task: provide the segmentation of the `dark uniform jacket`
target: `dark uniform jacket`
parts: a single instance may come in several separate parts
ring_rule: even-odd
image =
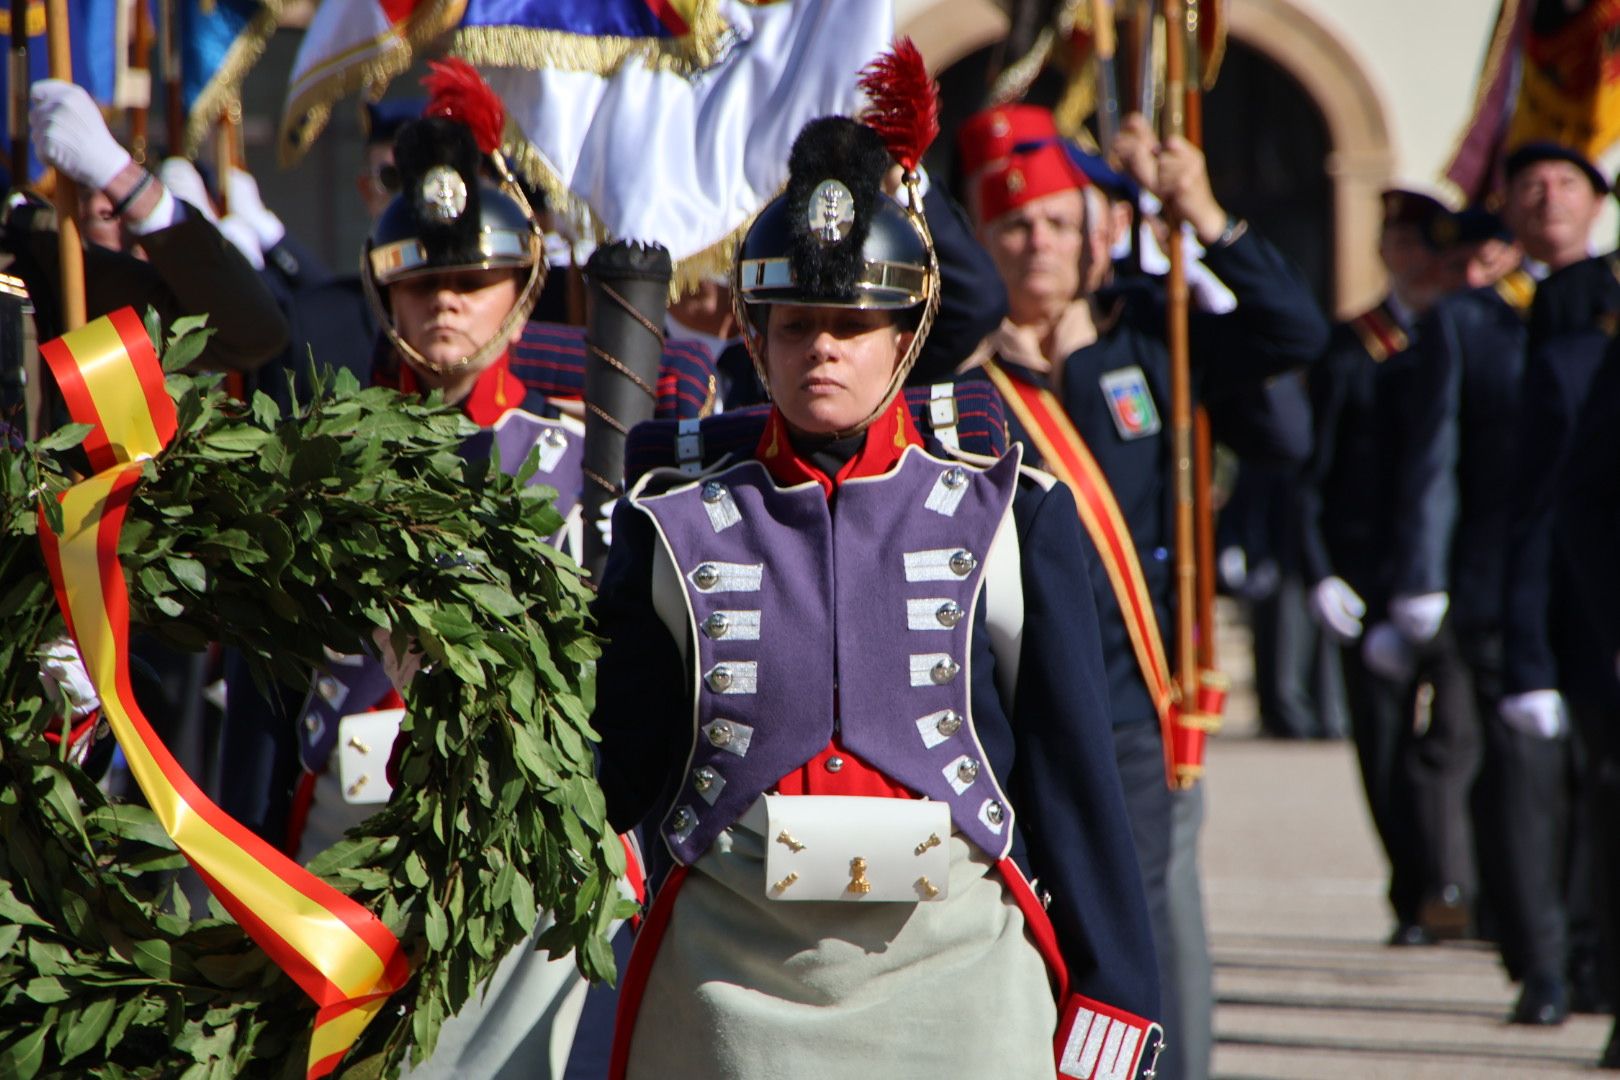
[[[1620,256],[1614,254],[1577,263],[1552,274],[1538,289],[1530,320],[1530,344],[1522,383],[1518,465],[1514,479],[1504,598],[1504,675],[1507,693],[1557,688],[1576,698],[1612,701],[1616,688],[1612,667],[1599,647],[1579,594],[1582,569],[1571,565],[1555,534],[1556,505],[1571,456],[1576,428],[1620,317]]]
[[[148,261],[93,245],[85,250],[87,315],[91,320],[127,305],[143,316],[147,307],[155,308],[166,326],[180,316],[205,314],[214,333],[196,362],[200,368],[252,371],[277,355],[288,342],[288,326],[275,300],[251,265],[202,215],[182,202],[176,223],[139,238]],[[8,219],[6,244],[17,258],[17,273],[26,280],[35,303],[41,341],[60,334],[59,263],[53,216],[24,208]]]
[[[1450,618],[1459,632],[1495,632],[1500,629],[1512,476],[1517,465],[1516,442],[1529,306],[1536,286],[1524,271],[1515,271],[1494,285],[1445,297],[1420,321],[1415,361],[1399,372],[1396,399],[1397,500],[1393,525],[1396,536],[1394,594],[1411,596],[1444,591],[1450,595]]]
[[[1123,292],[1099,294],[1102,311],[1117,298],[1117,316],[1096,341],[1068,356],[1062,373],[1061,402],[1106,477],[1133,537],[1162,634],[1169,634],[1173,586],[1173,528],[1169,418],[1170,360],[1164,341],[1164,313],[1156,291],[1132,286]],[[1210,248],[1203,260],[1237,298],[1237,308],[1228,314],[1195,314],[1189,319],[1194,396],[1226,398],[1289,369],[1308,365],[1322,353],[1329,332],[1302,277],[1275,248],[1249,230],[1228,245]],[[1158,721],[1143,679],[1111,586],[1100,560],[1091,565],[1115,725]],[[1010,433],[1026,447],[1026,463],[1041,466],[1027,433],[1009,416]],[[1010,376],[1040,384],[1042,377],[1011,363],[1004,368]]]
[[[1390,599],[1390,562],[1396,463],[1388,419],[1394,407],[1391,390],[1392,374],[1411,361],[1412,338],[1387,299],[1369,311],[1334,328],[1327,352],[1309,373],[1308,382],[1315,434],[1313,451],[1300,492],[1300,536],[1305,580],[1311,585],[1333,575],[1341,578],[1365,600],[1375,620]]]

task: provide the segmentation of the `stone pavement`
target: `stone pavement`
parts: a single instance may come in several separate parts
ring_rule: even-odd
[[[1382,944],[1392,925],[1382,896],[1384,868],[1361,792],[1350,744],[1257,739],[1252,698],[1236,694],[1225,732],[1211,744],[1208,756],[1208,812],[1202,854],[1216,993],[1214,1075],[1227,1080],[1333,1078],[1466,1079],[1620,1075],[1592,1070],[1610,1028],[1607,1017],[1576,1016],[1560,1029],[1537,1029],[1503,1023],[1517,995],[1490,948],[1472,943],[1397,950]],[[1231,647],[1222,656],[1244,655]]]

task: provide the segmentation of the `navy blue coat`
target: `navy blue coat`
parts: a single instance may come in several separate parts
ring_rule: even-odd
[[[1394,440],[1397,464],[1393,593],[1415,595],[1444,591],[1450,595],[1450,618],[1459,631],[1491,633],[1500,630],[1512,478],[1515,470],[1521,381],[1527,335],[1529,277],[1517,270],[1495,286],[1458,293],[1442,299],[1420,322],[1414,359],[1397,374]]]
[[[1170,632],[1174,582],[1172,564],[1173,528],[1169,415],[1170,359],[1163,337],[1164,315],[1158,291],[1135,283],[1098,298],[1104,305],[1118,297],[1117,318],[1096,342],[1074,352],[1065,363],[1061,395],[1064,408],[1104,473],[1135,542],[1162,635]],[[1229,245],[1210,249],[1203,260],[1239,301],[1235,310],[1225,314],[1195,313],[1190,320],[1191,368],[1195,395],[1229,400],[1280,373],[1310,364],[1323,352],[1329,329],[1302,277],[1275,248],[1249,230]],[[1091,561],[1094,600],[1101,618],[1103,648],[1115,725],[1159,722],[1102,562]],[[1132,439],[1122,436],[1101,385],[1103,376],[1133,367],[1141,369],[1162,425],[1157,432]],[[1010,435],[1024,444],[1027,464],[1041,464],[1026,431],[1009,415]],[[1011,363],[1004,368],[1010,376],[1040,384],[1040,376]]]
[[[1390,567],[1397,462],[1390,431],[1392,373],[1411,362],[1410,337],[1400,329],[1386,302],[1366,314],[1335,327],[1328,349],[1307,376],[1315,434],[1313,451],[1299,493],[1299,520],[1305,581],[1313,584],[1331,576],[1339,576],[1365,600],[1375,621],[1386,606],[1391,592]]]

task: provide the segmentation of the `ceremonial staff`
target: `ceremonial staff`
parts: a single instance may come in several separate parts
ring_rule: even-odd
[[[148,166],[149,147],[151,50],[153,42],[153,29],[146,0],[138,0],[134,5],[132,30],[128,65],[132,73],[139,72],[144,76],[144,104],[132,106],[129,111],[131,152],[137,164]]]
[[[1208,410],[1201,404],[1195,410],[1193,483],[1197,568],[1196,653],[1200,672],[1213,672],[1215,668],[1215,550],[1213,494],[1213,442]],[[1185,32],[1187,68],[1193,75],[1186,82],[1185,105],[1185,137],[1196,146],[1202,147],[1202,58],[1199,52],[1199,2],[1192,0],[1186,7]]]
[[[1119,130],[1119,116],[1117,87],[1115,73],[1116,36],[1112,0],[1091,0],[1094,45],[1093,50],[1097,69],[1098,93],[1096,112],[1099,144],[1105,155],[1109,153]]]
[[[178,16],[176,0],[162,0],[160,27],[164,70],[165,104],[168,152],[170,156],[184,156],[185,128],[185,115],[182,86],[180,40],[176,23]]]
[[[58,169],[55,179],[53,199],[57,214],[59,255],[61,282],[61,328],[64,332],[76,329],[86,323],[86,308],[83,251],[77,219],[78,195],[76,184]],[[47,0],[47,33],[50,78],[73,81],[70,30],[66,0]]]

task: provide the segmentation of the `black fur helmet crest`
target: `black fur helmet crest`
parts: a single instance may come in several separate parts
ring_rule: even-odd
[[[938,304],[939,274],[932,240],[922,214],[917,164],[937,129],[937,91],[914,45],[903,39],[865,71],[861,84],[872,104],[860,121],[836,115],[811,121],[797,135],[789,157],[789,178],[785,191],[760,211],[739,245],[734,266],[733,296],[744,338],[764,379],[763,335],[770,304],[890,310],[916,334],[897,368],[893,389],[899,387],[921,347]],[[885,192],[886,177],[897,164],[903,170],[905,205]]]

